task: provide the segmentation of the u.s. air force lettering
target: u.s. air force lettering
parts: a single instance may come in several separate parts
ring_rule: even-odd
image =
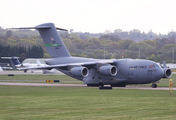
[[[130,66],[129,69],[147,69],[147,66]]]

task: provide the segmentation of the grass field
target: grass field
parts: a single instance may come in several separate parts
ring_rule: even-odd
[[[0,75],[0,82],[9,82],[10,79],[10,82],[20,82],[25,83],[23,82],[27,83],[25,82],[30,83],[45,83],[47,79],[48,80],[60,80],[60,83],[70,84],[74,83],[75,84],[83,84],[83,82],[75,79],[66,75],[16,75],[12,76],[4,75]]]
[[[151,119],[166,120],[175,120],[176,116],[176,94],[170,95],[168,91],[156,90],[130,90],[124,89],[102,90],[97,89],[99,88],[77,87],[41,87],[7,86],[0,86],[0,120],[15,120],[26,119],[38,120],[42,119],[50,120],[54,119],[65,120],[110,120],[114,119],[115,120],[119,119],[124,120],[146,120]]]

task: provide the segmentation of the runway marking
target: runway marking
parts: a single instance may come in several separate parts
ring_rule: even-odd
[[[18,83],[4,82],[0,82],[0,85],[4,85],[17,86],[51,86],[66,87],[87,87],[87,85],[85,84],[55,84],[41,83]],[[159,87],[155,88],[147,87],[133,86],[127,86],[125,87],[113,87],[113,89],[135,89],[150,90],[169,90],[169,87]],[[173,88],[173,90],[176,90],[176,88]],[[89,88],[91,88],[90,86]]]

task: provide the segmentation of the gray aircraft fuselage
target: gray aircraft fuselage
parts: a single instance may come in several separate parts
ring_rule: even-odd
[[[156,63],[152,61],[148,60],[136,59],[120,59],[114,60],[113,58],[112,62],[114,63],[110,64],[116,66],[118,71],[116,75],[114,76],[108,76],[100,74],[97,70],[97,69],[96,65],[91,66],[91,67],[89,70],[89,75],[86,77],[76,77],[70,74],[68,70],[66,69],[57,69],[68,75],[82,81],[86,84],[97,84],[101,81],[106,85],[117,85],[118,87],[118,83],[121,86],[129,84],[141,84],[154,83],[164,77],[164,70]],[[54,58],[45,62],[49,65],[50,65],[70,63],[78,63],[82,62],[82,63],[86,62],[103,61],[103,59],[91,59],[87,58],[71,57],[64,57],[60,58]]]

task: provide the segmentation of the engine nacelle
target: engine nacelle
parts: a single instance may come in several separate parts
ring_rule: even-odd
[[[117,73],[117,68],[115,66],[109,65],[107,66],[103,66],[99,67],[98,71],[103,75],[111,76],[115,76]]]
[[[70,69],[70,74],[77,77],[87,77],[89,73],[89,70],[85,67],[74,67]]]
[[[163,68],[164,72],[164,74],[163,78],[170,78],[172,76],[172,72],[171,69],[165,68]]]

